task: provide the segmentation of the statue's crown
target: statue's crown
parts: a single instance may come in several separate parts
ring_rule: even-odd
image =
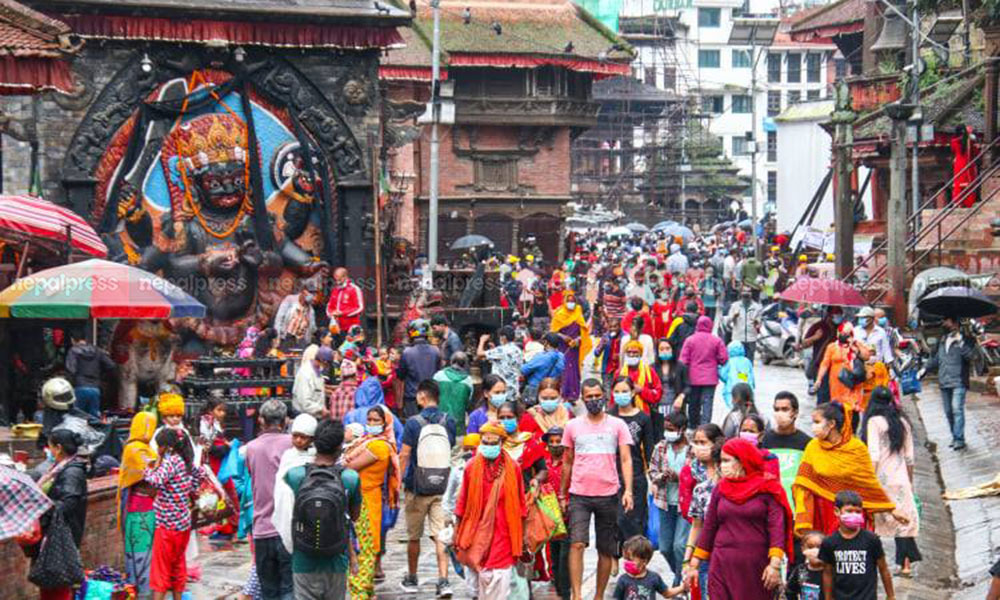
[[[213,163],[236,161],[246,162],[246,127],[240,121],[231,115],[211,115],[210,124],[205,128],[205,121],[199,120],[182,125],[177,131],[177,153],[189,169],[194,170],[203,168]]]

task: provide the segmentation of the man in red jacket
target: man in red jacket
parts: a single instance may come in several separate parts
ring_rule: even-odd
[[[347,269],[340,267],[334,271],[334,287],[331,291],[327,309],[327,314],[332,323],[336,322],[339,332],[346,333],[352,325],[361,325],[361,316],[364,310],[364,302],[363,295],[359,287],[349,279]]]

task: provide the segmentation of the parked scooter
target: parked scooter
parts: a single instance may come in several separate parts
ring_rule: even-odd
[[[769,364],[774,361],[780,361],[789,366],[796,367],[802,365],[802,358],[800,353],[796,348],[799,333],[797,323],[791,315],[781,309],[779,303],[772,303],[762,310],[758,326],[757,351],[764,364]]]

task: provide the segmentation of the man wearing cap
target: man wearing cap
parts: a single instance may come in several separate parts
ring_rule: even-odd
[[[286,450],[281,456],[275,482],[274,499],[274,508],[271,521],[281,538],[284,547],[290,554],[293,550],[291,526],[294,503],[294,492],[285,480],[285,476],[290,469],[312,463],[315,456],[313,441],[318,424],[318,420],[311,415],[304,413],[298,415],[293,421],[291,427],[292,447]]]
[[[325,346],[318,349],[313,360],[309,361],[303,361],[296,373],[292,391],[292,406],[297,412],[309,414],[318,419],[328,416],[329,412],[326,405],[325,394],[325,383],[321,374],[327,371],[333,360],[333,350]]]
[[[284,452],[293,447],[291,436],[284,433],[287,416],[287,406],[277,399],[270,399],[262,404],[258,412],[261,433],[246,446],[246,466],[251,476],[254,511],[252,529],[255,565],[260,582],[262,598],[266,600],[292,600],[293,590],[291,556],[284,546],[272,520],[274,509],[274,494],[277,471]]]
[[[354,325],[360,325],[361,316],[364,310],[364,298],[359,286],[349,279],[347,269],[340,267],[333,272],[334,286],[331,291],[326,311],[331,321],[337,324],[339,331],[346,332]]]
[[[404,350],[397,371],[397,377],[404,382],[403,401],[402,409],[404,417],[414,416],[420,411],[416,403],[417,389],[419,384],[423,381],[432,379],[442,363],[438,348],[429,344],[427,337],[430,329],[429,323],[424,319],[415,319],[408,325],[408,334],[411,340],[411,345]]]
[[[881,362],[887,366],[892,364],[893,354],[887,333],[884,328],[877,324],[874,310],[870,307],[863,307],[857,315],[858,325],[854,331],[855,338],[874,350],[874,357],[876,362]]]
[[[340,365],[340,372],[341,380],[339,385],[331,392],[329,400],[329,415],[331,419],[343,420],[344,416],[355,407],[355,396],[358,389],[358,383],[357,379],[358,371],[357,363],[350,359],[344,359]]]

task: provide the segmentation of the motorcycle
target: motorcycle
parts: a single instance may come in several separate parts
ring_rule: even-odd
[[[987,337],[984,326],[979,320],[972,320],[968,325],[968,329],[967,334],[975,340],[975,346],[971,362],[972,373],[976,376],[982,376],[986,375],[991,367],[1000,365],[1000,341]]]
[[[786,366],[796,367],[802,365],[802,357],[796,347],[799,334],[797,322],[786,311],[780,310],[779,303],[774,303],[767,306],[761,311],[758,326],[757,350],[764,364],[769,364],[773,361],[782,361]]]

